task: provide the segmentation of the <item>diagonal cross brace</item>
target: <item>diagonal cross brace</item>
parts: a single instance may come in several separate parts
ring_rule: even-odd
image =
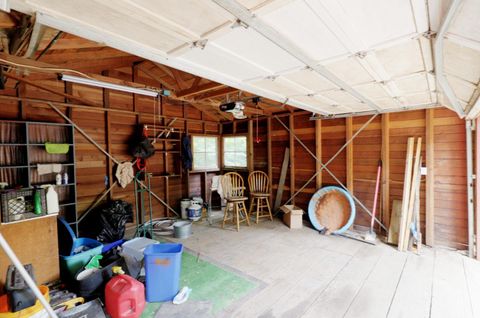
[[[65,120],[71,124],[76,129],[90,142],[100,150],[104,154],[111,159],[114,163],[119,164],[120,162],[104,149],[84,131],[76,124],[55,106],[50,101],[45,103],[50,106],[53,110]],[[169,210],[173,212],[177,217],[180,214],[177,212],[169,205],[157,195],[150,189],[140,180],[134,175],[135,180],[137,180],[141,187],[145,188],[148,192],[167,208]]]
[[[373,215],[371,211],[357,198],[348,189],[327,167],[358,135],[379,115],[376,113],[358,130],[355,133],[324,165],[320,159],[316,157],[306,145],[297,137],[295,133],[290,130],[277,116],[273,116],[287,131],[293,135],[293,136],[302,146],[315,160],[321,164],[320,170],[315,173],[300,189],[295,192],[285,204],[287,204],[303,190],[321,171],[326,170],[337,183],[344,189],[349,192],[352,197],[359,205],[363,209],[371,216]],[[388,229],[375,217],[374,219],[384,230],[388,232]]]

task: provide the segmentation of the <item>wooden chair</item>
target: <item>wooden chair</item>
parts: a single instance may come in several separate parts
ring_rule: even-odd
[[[239,231],[240,227],[240,223],[246,222],[249,227],[250,223],[248,215],[245,204],[247,197],[244,196],[244,192],[245,188],[243,179],[240,174],[235,172],[231,172],[224,174],[221,180],[223,194],[227,202],[225,209],[223,222],[221,227],[224,228],[226,221],[231,219],[234,224],[236,221],[237,231]]]
[[[270,199],[269,186],[269,178],[267,174],[261,171],[254,171],[249,175],[248,179],[250,194],[250,200],[249,217],[251,217],[252,213],[256,213],[256,223],[258,224],[260,218],[265,217],[269,217],[271,221],[273,221],[273,217],[271,212],[269,200]],[[256,212],[253,210],[256,205]]]

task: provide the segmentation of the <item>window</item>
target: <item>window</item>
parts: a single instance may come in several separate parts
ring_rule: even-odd
[[[192,144],[193,166],[193,170],[219,170],[218,157],[218,138],[210,136],[192,136]]]
[[[236,136],[234,137],[224,137],[223,140],[224,152],[223,156],[224,160],[224,167],[241,168],[247,168],[247,136]]]

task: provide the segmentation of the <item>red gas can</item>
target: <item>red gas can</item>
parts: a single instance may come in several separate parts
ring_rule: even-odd
[[[107,313],[113,318],[139,318],[145,306],[145,294],[144,285],[128,275],[119,275],[112,278],[107,284],[105,290],[105,300]]]

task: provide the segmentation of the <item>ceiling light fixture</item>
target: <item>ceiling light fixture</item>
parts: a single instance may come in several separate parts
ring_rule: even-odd
[[[170,91],[166,90],[153,90],[138,88],[106,82],[96,80],[87,78],[69,75],[60,74],[58,79],[68,82],[97,87],[115,90],[130,93],[136,94],[153,97],[157,97],[161,95],[166,96],[170,96]]]

